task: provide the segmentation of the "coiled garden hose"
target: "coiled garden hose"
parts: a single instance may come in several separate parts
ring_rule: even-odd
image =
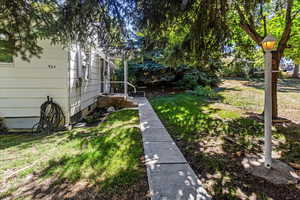
[[[39,122],[32,127],[32,132],[41,133],[45,133],[50,134],[50,133],[64,129],[65,121],[65,116],[60,106],[52,101],[54,100],[48,96],[47,97],[47,101],[42,104],[40,108],[40,118]]]

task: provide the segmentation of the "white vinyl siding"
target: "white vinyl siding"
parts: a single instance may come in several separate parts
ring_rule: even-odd
[[[0,62],[0,68],[10,68],[14,67],[14,62],[8,63]]]
[[[67,102],[68,97],[67,86],[68,60],[67,51],[58,46],[52,46],[49,41],[44,40],[39,42],[39,44],[43,49],[43,53],[40,58],[34,57],[28,62],[23,60],[18,57],[14,57],[14,67],[9,68],[1,67],[0,63],[0,116],[5,118],[32,117],[38,117],[40,114],[40,107],[42,103],[46,101],[47,96],[53,97],[53,100],[61,106],[66,114],[68,111],[68,106]]]
[[[97,98],[100,93],[101,81],[104,81],[103,74],[109,71],[104,69],[107,63],[106,59],[101,62],[99,55],[92,49],[85,63],[87,67],[83,70],[83,60],[86,55],[78,45],[71,45],[67,50],[59,46],[52,46],[48,40],[39,41],[39,45],[43,48],[43,53],[40,58],[33,57],[30,62],[24,61],[17,57],[13,59],[13,67],[0,67],[0,117],[4,117],[9,128],[31,128],[34,123],[38,120],[40,113],[40,105],[45,102],[48,96],[52,97],[54,101],[61,106],[65,114],[67,123],[69,122],[69,118],[92,104],[96,102]],[[102,59],[105,56],[101,55]]]
[[[73,45],[70,52],[70,84],[69,94],[70,102],[70,115],[72,116],[96,102],[98,96],[100,92],[100,76],[99,61],[96,60],[99,58],[95,52],[91,51],[88,56],[82,50],[82,49],[75,45]],[[80,54],[80,60],[78,58]]]

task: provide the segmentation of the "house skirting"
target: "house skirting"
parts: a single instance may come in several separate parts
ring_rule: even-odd
[[[38,116],[35,116],[31,117],[12,117],[4,118],[4,123],[7,128],[12,129],[32,129],[32,128],[35,124],[39,122],[39,118]]]

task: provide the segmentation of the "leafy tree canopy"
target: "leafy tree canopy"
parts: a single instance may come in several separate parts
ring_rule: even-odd
[[[13,54],[20,54],[25,58],[41,54],[41,49],[37,44],[37,40],[43,38],[51,38],[53,42],[67,44],[73,41],[78,41],[84,44],[91,44],[101,46],[118,46],[120,41],[124,41],[130,37],[130,31],[135,28],[143,33],[145,48],[165,48],[166,60],[175,66],[180,62],[195,66],[199,66],[201,62],[216,58],[233,48],[252,49],[259,45],[266,34],[273,34],[277,37],[279,57],[283,55],[284,48],[295,46],[296,42],[288,42],[291,37],[296,38],[299,25],[300,2],[296,0],[217,0],[211,1],[201,0],[71,0],[2,0],[0,7],[0,34],[5,36]],[[291,48],[290,55],[294,54]],[[245,45],[252,48],[244,48]]]
[[[149,37],[147,45],[151,47],[155,44],[157,46],[164,46],[169,52],[169,60],[175,63],[177,59],[182,59],[185,61],[191,60],[198,63],[209,58],[212,58],[237,50],[247,56],[249,52],[257,51],[257,46],[260,46],[263,39],[267,34],[274,34],[278,40],[278,58],[282,57],[285,49],[289,46],[288,42],[291,37],[295,38],[295,32],[299,26],[298,24],[300,11],[299,6],[299,1],[291,0],[234,0],[228,1],[218,0],[214,1],[194,0],[179,0],[175,1],[163,0],[143,0],[138,5],[144,15],[139,24],[146,36]],[[273,24],[278,24],[275,30]]]
[[[218,57],[219,52],[223,49],[229,35],[228,27],[226,22],[226,14],[228,7],[226,1],[219,0],[213,1],[204,1],[200,0],[192,1],[184,1],[178,0],[172,1],[164,0],[160,1],[156,0],[148,1],[139,1],[138,7],[143,14],[141,20],[138,25],[145,35],[145,45],[151,48],[156,47],[161,48],[165,48],[166,62],[172,66],[175,66],[184,63],[198,67],[203,64],[201,62]]]
[[[55,21],[53,13],[55,10],[55,5],[51,2],[41,2],[25,1],[18,0],[14,1],[8,0],[2,0],[0,6],[0,33],[2,42],[1,43],[5,50],[12,54],[20,53],[24,59],[29,57],[32,55],[38,55],[42,50],[37,44],[37,39],[45,37],[49,32],[47,29]]]
[[[10,48],[11,53],[21,55],[23,59],[27,59],[34,55],[38,56],[42,50],[37,43],[38,39],[50,38],[55,43],[67,44],[76,41],[85,44],[90,44],[100,46],[109,46],[114,45],[128,37],[128,32],[127,28],[134,16],[135,0],[63,0],[2,0],[0,6],[0,35],[4,36],[7,40]]]

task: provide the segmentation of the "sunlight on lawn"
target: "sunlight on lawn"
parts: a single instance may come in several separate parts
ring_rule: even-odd
[[[125,110],[110,114],[105,122],[96,127],[76,129],[68,132],[62,132],[51,135],[41,135],[39,136],[30,134],[16,135],[0,135],[0,148],[1,156],[0,171],[1,181],[7,190],[11,190],[11,194],[18,186],[18,184],[24,181],[24,177],[34,172],[38,177],[37,183],[53,177],[58,185],[62,182],[74,182],[83,181],[96,186],[98,190],[107,193],[120,193],[124,187],[128,187],[144,177],[144,169],[140,162],[140,158],[143,153],[141,142],[141,137],[138,127],[138,116],[137,111],[131,110]],[[3,179],[17,170],[32,164],[35,163],[33,166],[12,178],[8,180]],[[1,190],[2,195],[10,195],[5,190]]]
[[[181,137],[189,139],[200,136],[191,133],[204,134],[209,134],[216,135],[225,134],[229,135],[234,133],[236,136],[255,135],[262,136],[263,132],[262,125],[253,120],[241,117],[239,113],[229,110],[223,110],[215,106],[213,102],[206,101],[206,98],[185,94],[181,94],[177,95],[164,97],[158,97],[151,100],[151,103],[162,120],[166,123],[165,125]],[[252,142],[250,137],[248,143]]]

